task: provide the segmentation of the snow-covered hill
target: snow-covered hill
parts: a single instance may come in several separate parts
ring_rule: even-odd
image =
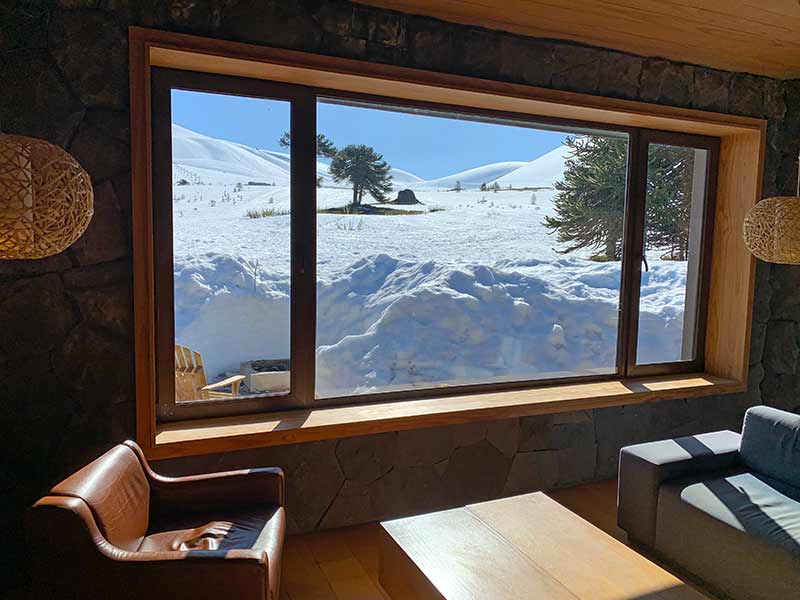
[[[565,146],[561,146],[530,162],[526,163],[513,171],[500,177],[496,180],[502,189],[510,186],[516,188],[532,187],[537,188],[545,188],[550,187],[563,176],[565,162],[570,150]]]
[[[414,187],[452,189],[459,181],[464,188],[476,188],[483,184],[488,184],[512,172],[528,163],[516,161],[509,161],[495,163],[473,168],[440,178],[424,181],[420,181]]]
[[[290,178],[290,158],[288,153],[258,149],[245,145],[210,137],[173,124],[172,135],[173,168],[175,181],[183,179],[192,183],[246,183],[250,181],[279,185],[288,185]],[[420,183],[422,179],[406,171],[392,168],[391,173],[396,184],[407,185]],[[325,162],[317,161],[317,176],[322,178],[325,185],[335,185]]]
[[[174,181],[185,180],[191,183],[246,183],[252,181],[280,186],[290,184],[290,162],[288,154],[254,148],[246,145],[213,138],[173,124],[172,131]],[[549,187],[561,176],[567,151],[566,147],[560,147],[530,162],[518,161],[497,162],[473,168],[435,179],[425,180],[407,171],[392,167],[391,172],[395,188],[406,186],[421,189],[452,189],[459,181],[464,188],[477,188],[482,184],[489,185],[496,181],[503,188]],[[323,185],[336,185],[329,173],[327,163],[317,161],[317,176],[323,178]]]

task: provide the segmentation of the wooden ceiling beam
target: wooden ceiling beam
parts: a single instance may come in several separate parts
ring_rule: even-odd
[[[706,0],[699,2],[692,0],[573,0],[567,3],[556,0],[505,0],[501,3],[490,0],[355,0],[361,3],[413,14],[436,17],[447,21],[505,31],[533,37],[564,39],[651,57],[659,57],[732,71],[739,71],[785,79],[800,78],[800,3],[796,0],[770,0],[766,2],[754,0]]]

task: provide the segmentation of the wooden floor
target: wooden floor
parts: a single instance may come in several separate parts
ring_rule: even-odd
[[[389,598],[378,583],[378,539],[382,534],[378,523],[288,537],[285,547],[281,600],[383,600]],[[623,541],[626,534],[616,526],[616,480],[609,480],[551,492],[549,496],[607,533]]]

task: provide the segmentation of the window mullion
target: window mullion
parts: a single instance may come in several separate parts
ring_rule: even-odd
[[[647,134],[639,129],[630,134],[623,239],[623,249],[620,300],[619,304],[618,369],[620,376],[625,377],[630,375],[635,362],[637,343],[641,269],[643,254],[648,148]]]
[[[292,396],[299,405],[309,405],[313,402],[315,385],[316,285],[316,99],[312,91],[304,91],[293,99],[291,113],[291,229],[292,265],[291,284],[292,288],[291,305],[291,380]]]

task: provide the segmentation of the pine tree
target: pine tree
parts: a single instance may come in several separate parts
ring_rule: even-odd
[[[599,249],[601,253],[594,256],[594,260],[620,260],[622,252],[623,226],[626,181],[627,143],[623,139],[596,136],[566,137],[565,144],[570,150],[562,180],[555,183],[554,187],[558,192],[555,198],[556,217],[545,217],[544,223],[547,228],[556,233],[559,242],[568,246],[559,253],[566,253],[585,248]]]
[[[578,138],[568,137],[565,143],[571,150],[562,179],[554,185],[558,193],[555,199],[556,217],[545,217],[545,226],[558,235],[558,242],[568,244],[560,253],[586,248],[600,250],[592,259],[598,260],[621,260],[627,164],[627,143],[622,139],[593,136],[585,136]],[[687,260],[688,252],[694,150],[690,148],[653,144],[649,146],[645,228],[645,248],[666,250],[662,258],[673,260]]]
[[[654,144],[650,146],[648,161],[645,242],[647,248],[665,250],[662,259],[684,261],[688,259],[689,232],[695,149],[682,147]]]
[[[461,192],[463,188],[461,183],[459,179],[455,184],[454,191],[459,192]]]
[[[495,182],[491,184],[490,189],[494,192],[496,193],[497,192],[500,190],[500,186],[498,182],[496,180]]]
[[[317,134],[317,156],[328,158],[333,158],[338,151],[332,141],[323,134]],[[283,148],[290,149],[291,145],[291,136],[289,132],[284,132],[279,139],[279,146]]]
[[[360,207],[365,192],[369,193],[377,202],[384,202],[392,188],[392,180],[388,163],[373,148],[363,145],[347,145],[334,156],[330,166],[330,173],[337,182],[349,181],[353,187],[352,205]]]

